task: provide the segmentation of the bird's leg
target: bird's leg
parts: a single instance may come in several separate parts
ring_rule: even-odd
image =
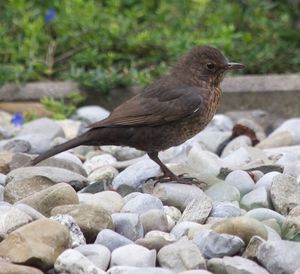
[[[155,183],[161,182],[159,183],[168,182],[172,182],[188,184],[192,184],[196,182],[195,178],[190,178],[179,175],[180,176],[175,175],[170,169],[168,169],[166,165],[162,163],[158,156],[158,152],[148,152],[148,156],[151,157],[149,158],[159,165],[163,173],[163,175],[158,177],[152,178],[147,179],[154,179],[158,182]]]

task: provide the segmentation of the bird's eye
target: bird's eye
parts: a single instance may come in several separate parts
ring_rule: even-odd
[[[209,70],[211,70],[215,69],[215,64],[211,63],[209,63],[206,65]]]

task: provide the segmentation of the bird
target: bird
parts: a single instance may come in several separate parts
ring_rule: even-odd
[[[129,146],[146,152],[151,160],[159,165],[163,174],[156,179],[162,181],[186,182],[184,176],[174,174],[158,157],[158,152],[181,144],[203,130],[213,117],[219,104],[222,92],[220,86],[226,72],[244,68],[244,64],[229,62],[219,49],[209,46],[195,46],[178,60],[169,73],[161,77],[148,86],[140,93],[122,103],[112,111],[108,117],[88,126],[88,130],[77,137],[56,146],[34,158],[30,164],[34,165],[59,153],[81,145],[99,146],[108,145]]]

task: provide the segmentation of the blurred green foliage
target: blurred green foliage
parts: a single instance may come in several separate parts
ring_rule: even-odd
[[[246,63],[247,67],[242,73],[279,73],[300,71],[300,30],[295,26],[299,18],[299,1],[263,0],[228,0],[172,0],[168,1],[158,0],[27,0],[1,0],[0,8],[0,84],[8,82],[22,82],[46,79],[74,79],[85,87],[107,93],[114,87],[136,84],[143,86],[169,68],[179,56],[195,45],[208,44],[222,49],[230,60]]]

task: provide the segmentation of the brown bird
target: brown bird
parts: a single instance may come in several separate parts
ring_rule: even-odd
[[[33,165],[60,152],[82,145],[116,145],[133,147],[147,152],[148,156],[159,165],[163,173],[160,179],[172,181],[183,182],[185,178],[177,176],[168,169],[159,159],[158,152],[180,144],[192,137],[204,128],[212,118],[219,103],[221,92],[220,85],[226,71],[245,68],[243,64],[235,63],[229,63],[222,53],[217,49],[207,46],[196,46],[180,59],[168,75],[164,76],[145,88],[143,92],[126,101],[114,109],[108,117],[89,126],[89,130],[81,135],[55,147],[37,157],[32,161]]]

